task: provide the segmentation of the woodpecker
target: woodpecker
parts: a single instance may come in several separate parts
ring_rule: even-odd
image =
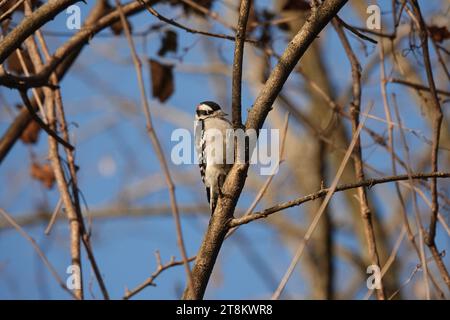
[[[195,145],[198,157],[201,177],[206,188],[207,198],[210,205],[211,215],[213,214],[218,200],[219,195],[221,195],[221,189],[227,175],[232,166],[232,162],[226,156],[233,147],[233,127],[230,121],[225,117],[227,115],[218,104],[212,101],[204,101],[197,105],[196,109],[195,124]]]

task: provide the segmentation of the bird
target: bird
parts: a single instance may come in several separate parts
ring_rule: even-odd
[[[233,147],[234,140],[232,136],[233,131],[233,127],[231,123],[226,117],[227,115],[216,102],[210,101],[203,101],[197,105],[195,119],[195,147],[197,152],[199,163],[201,178],[206,188],[206,192],[211,211],[211,215],[214,213],[221,190],[226,177],[232,166],[232,161],[227,161],[226,156]],[[217,134],[221,134],[221,140],[217,139]]]

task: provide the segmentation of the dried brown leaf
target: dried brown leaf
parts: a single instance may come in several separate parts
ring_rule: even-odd
[[[282,10],[293,10],[306,11],[310,10],[311,7],[308,1],[302,0],[288,0],[283,7]]]
[[[178,43],[177,34],[175,31],[171,30],[166,30],[163,37],[161,41],[161,46],[159,50],[158,51],[158,55],[161,56],[165,56],[168,52],[172,52],[176,53],[178,48]]]
[[[173,93],[174,89],[173,66],[164,64],[152,59],[149,60],[150,65],[150,69],[152,82],[152,96],[158,98],[161,102],[165,102]]]
[[[34,179],[40,181],[46,188],[50,189],[53,187],[55,180],[55,176],[53,171],[51,167],[48,163],[42,165],[37,162],[33,162],[30,167],[30,176]]]
[[[34,144],[38,141],[40,130],[41,129],[39,125],[36,121],[32,120],[25,129],[22,133],[20,138],[24,144]]]
[[[205,14],[193,8],[188,4],[182,2],[178,0],[166,0],[171,6],[175,6],[182,5],[184,13],[187,15],[191,14],[195,14],[199,16],[206,17]],[[194,1],[199,5],[208,9],[212,9],[211,8],[213,4],[214,0],[196,0],[198,1]]]
[[[122,23],[120,19],[119,20],[112,24],[111,24],[110,28],[114,35],[118,36],[122,34],[124,31]],[[105,1],[103,7],[103,11],[105,15],[110,13],[116,9],[116,8],[110,5],[109,2]],[[127,19],[126,18],[127,24],[132,34],[133,27],[129,20]]]
[[[437,42],[441,43],[445,40],[450,38],[450,32],[447,28],[446,26],[439,27],[434,25],[432,25],[428,27],[428,29],[429,31],[432,39]]]

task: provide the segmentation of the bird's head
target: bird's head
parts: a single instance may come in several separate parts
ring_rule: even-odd
[[[221,109],[221,108],[218,104],[212,101],[204,101],[197,105],[196,110],[196,116],[197,120],[202,120],[211,117],[220,117],[228,115]]]

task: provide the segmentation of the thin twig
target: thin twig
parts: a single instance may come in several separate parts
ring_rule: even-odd
[[[396,78],[390,78],[388,81],[392,83],[395,83],[404,85],[421,91],[425,91],[430,92],[431,90],[429,87],[416,83],[400,79]],[[447,96],[450,96],[450,92],[448,91],[443,90],[439,89],[436,89],[436,93]]]
[[[351,65],[352,83],[352,101],[350,105],[350,114],[352,118],[352,133],[354,136],[359,124],[359,117],[361,102],[361,77],[360,64],[338,20],[334,20],[333,25],[340,39]],[[374,227],[373,224],[373,216],[368,204],[367,193],[364,187],[360,187],[357,191],[359,200],[361,217],[363,221],[365,233],[369,254],[372,264],[380,268],[380,260],[376,244]],[[358,136],[355,146],[354,154],[356,155],[354,162],[355,174],[358,181],[364,181],[365,177],[362,156],[360,137]],[[385,300],[385,295],[382,281],[380,281],[376,292],[378,300]]]
[[[83,283],[81,263],[80,241],[81,239],[80,225],[75,208],[74,208],[65,176],[63,170],[56,140],[51,136],[48,137],[49,143],[49,158],[51,162],[60,194],[63,201],[69,222],[71,243],[70,247],[72,263],[76,268],[77,275],[79,280],[77,284],[78,288],[74,289],[75,295],[78,299],[83,299]],[[54,103],[54,97],[51,90],[47,90],[45,100],[49,125],[55,129],[56,121]]]
[[[55,130],[54,130],[49,126],[43,122],[41,118],[36,114],[28,97],[26,92],[24,91],[19,91],[25,106],[29,112],[35,122],[39,124],[39,125],[47,134],[53,138],[59,143],[65,147],[71,150],[74,150],[74,147],[68,142],[63,139],[64,138],[59,137]]]
[[[301,197],[297,199],[282,203],[271,207],[259,212],[257,212],[251,215],[238,218],[231,219],[228,224],[229,228],[249,223],[255,220],[265,218],[277,212],[293,207],[301,205],[301,204],[321,198],[327,195],[331,188],[325,188],[311,194]],[[408,180],[409,178],[407,174],[403,175],[389,176],[387,177],[370,179],[360,182],[338,185],[334,191],[335,193],[360,187],[366,187],[370,188],[378,184],[382,184],[390,182]],[[438,172],[436,173],[416,173],[411,175],[412,179],[446,178],[450,178],[450,172]]]
[[[377,41],[361,33],[360,33],[358,29],[348,24],[338,16],[336,16],[336,20],[344,27],[360,38],[364,40],[368,41],[374,44],[377,44]]]
[[[24,1],[25,0],[19,0],[13,5],[5,12],[0,16],[0,22],[1,22],[9,17]]]
[[[294,256],[288,268],[271,298],[273,300],[279,299],[290,277],[302,255],[307,244],[310,238],[314,232],[328,204],[336,190],[339,181],[356,144],[363,126],[367,117],[364,117],[355,132],[351,142],[343,159],[334,178],[330,188],[327,192],[325,197],[306,232],[304,236],[299,243]]]
[[[87,256],[90,262],[104,299],[109,300],[109,294],[94,255],[88,231],[85,226],[80,204],[79,195],[77,176],[77,171],[75,163],[75,156],[73,151],[65,147],[65,151],[69,167],[70,177],[69,185],[71,186],[73,197],[73,202],[76,212],[80,227],[81,239],[86,250]],[[70,141],[67,123],[64,110],[61,92],[59,88],[59,82],[57,74],[54,72],[50,77],[51,83],[57,88],[54,93],[56,108],[59,116],[59,120],[63,137],[66,141]],[[47,61],[51,59],[48,47],[44,38],[40,30],[36,30],[36,34],[40,42],[42,50]],[[35,61],[40,61],[38,54],[38,49],[36,44],[33,39],[30,49],[36,52],[35,54],[36,58]],[[30,0],[27,0],[28,7],[31,8]],[[51,223],[50,221],[49,227],[51,227]]]
[[[69,289],[67,287],[63,280],[61,279],[56,270],[47,258],[43,252],[33,238],[26,233],[23,229],[4,209],[0,208],[0,213],[9,224],[13,227],[28,241],[29,241],[45,265],[62,288],[67,292],[73,297],[75,298],[74,293]]]
[[[179,0],[182,2],[201,13],[207,15],[213,19],[217,21],[228,28],[236,32],[236,28],[231,24],[221,17],[221,15],[217,12],[211,10],[194,1],[190,0]]]
[[[246,31],[248,18],[251,4],[251,0],[242,0],[240,4],[238,24],[236,30],[236,37],[234,55],[233,64],[232,87],[232,122],[235,129],[242,128],[241,100],[242,80],[242,70],[243,62],[244,46],[246,35]],[[243,150],[238,146],[237,146],[238,150]]]
[[[177,266],[183,265],[185,261],[175,261],[173,256],[169,262],[163,265],[161,261],[160,255],[158,250],[155,254],[156,256],[157,266],[156,270],[152,273],[150,277],[131,291],[127,290],[123,298],[127,300],[140,292],[144,289],[149,286],[157,286],[154,282],[157,277],[164,271],[170,268]],[[188,262],[194,261],[196,256],[188,258]]]
[[[62,203],[63,205],[62,201],[61,197],[60,197],[54,210],[52,214],[48,224],[44,232],[47,235],[49,235],[53,226],[56,221],[58,217],[58,213],[61,211]]]
[[[284,160],[285,143],[286,143],[288,125],[289,121],[289,112],[287,112],[283,128],[283,134],[281,140],[281,144],[279,154],[279,161],[258,192],[258,193],[252,203],[243,216],[247,216],[251,215],[259,202],[262,198],[266,192],[272,181],[275,175],[275,172],[278,171],[279,167]],[[234,227],[229,230],[226,236],[226,238],[230,237],[235,231],[238,227]]]
[[[32,88],[32,92],[39,109],[40,112],[44,123],[47,124],[47,121],[43,105],[42,100],[36,88]],[[18,57],[23,71],[26,76],[30,76],[30,73],[20,49],[16,49],[16,54]]]
[[[438,168],[439,157],[438,157],[442,123],[443,119],[443,114],[439,100],[437,96],[437,91],[432,68],[428,44],[428,30],[425,22],[423,18],[419,4],[416,0],[410,0],[412,4],[414,13],[420,27],[420,36],[424,62],[432,103],[432,107],[434,108],[432,128],[433,132],[433,143],[431,153],[431,163],[432,171],[437,172]],[[439,199],[437,189],[437,179],[432,179],[431,184],[432,205],[430,222],[429,225],[429,230],[424,240],[432,253],[438,267],[439,271],[447,286],[450,290],[450,274],[440,258],[435,242],[436,232],[436,226],[438,218],[439,204]]]
[[[198,34],[216,38],[225,39],[232,41],[235,41],[235,37],[223,34],[219,34],[193,29],[175,21],[175,20],[167,18],[162,15],[151,6],[147,3],[142,0],[137,0],[143,5],[144,5],[148,12],[160,20],[185,31],[189,33]],[[245,42],[256,44],[259,42],[253,39],[245,39]]]
[[[428,266],[425,261],[426,257],[424,246],[424,237],[425,231],[421,219],[417,199],[416,193],[414,191],[414,183],[411,177],[412,171],[411,167],[412,165],[409,153],[409,149],[406,137],[402,128],[402,121],[399,112],[395,96],[393,94],[394,109],[396,116],[397,120],[400,125],[400,136],[403,144],[407,167],[406,165],[407,174],[409,175],[408,182],[412,191],[413,191],[412,195],[413,201],[412,200],[416,223],[419,236],[417,249],[415,248],[418,255],[419,259],[422,263],[424,267],[423,277],[425,290],[427,299],[431,299],[430,288],[428,278],[431,274],[428,269]],[[407,216],[404,216],[405,225],[409,227]],[[412,242],[415,247],[414,236],[409,236],[413,238]]]
[[[132,56],[135,68],[140,91],[142,107],[146,118],[147,132],[151,141],[159,162],[164,174],[169,191],[171,207],[176,227],[177,242],[182,258],[186,272],[187,278],[187,286],[191,288],[192,286],[192,277],[183,237],[181,224],[175,192],[175,186],[172,179],[167,162],[160,143],[153,126],[152,119],[144,84],[142,73],[142,64],[136,51],[132,36],[119,0],[116,0],[116,4],[118,9],[123,27],[125,31]],[[146,7],[152,9],[145,2]]]
[[[404,237],[405,237],[406,233],[406,226],[404,225],[395,243],[391,253],[386,261],[386,262],[381,270],[381,273],[380,278],[382,279],[393,264],[394,261],[399,250]],[[375,289],[369,289],[364,298],[364,300],[368,300],[371,296],[374,290]]]

